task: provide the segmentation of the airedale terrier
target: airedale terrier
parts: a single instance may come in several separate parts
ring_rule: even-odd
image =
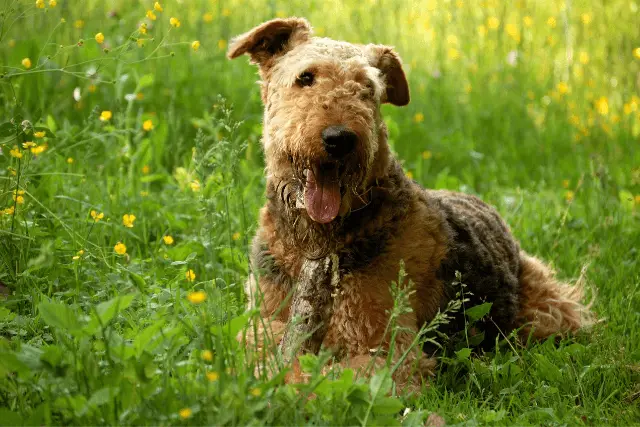
[[[334,310],[323,345],[359,367],[371,361],[371,349],[390,346],[390,336],[385,333],[393,303],[390,284],[397,279],[401,260],[415,288],[410,301],[413,312],[402,315],[399,324],[412,333],[399,334],[394,344],[403,348],[414,342],[415,334],[455,297],[456,271],[472,296],[469,306],[485,301],[493,303],[487,321],[483,324],[486,343],[519,327],[520,336],[539,339],[576,330],[590,322],[589,310],[581,304],[582,288],[559,282],[546,264],[522,251],[497,211],[474,196],[454,192],[425,190],[405,175],[397,159],[391,154],[387,141],[387,130],[379,109],[382,102],[404,107],[410,100],[409,89],[399,56],[391,47],[371,44],[361,45],[315,37],[305,18],[273,19],[232,40],[227,56],[232,59],[247,53],[260,70],[261,97],[264,104],[263,145],[266,160],[267,202],[260,212],[260,227],[254,239],[251,260],[255,275],[249,277],[247,291],[253,305],[259,303],[261,315],[276,336],[282,333],[289,316],[289,306],[285,304],[305,259],[333,253],[339,256],[340,291],[334,300]],[[434,368],[434,361],[420,350],[406,359],[425,374]],[[462,314],[446,327],[451,331],[465,327]]]

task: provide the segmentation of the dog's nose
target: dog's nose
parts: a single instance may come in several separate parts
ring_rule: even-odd
[[[354,149],[357,139],[357,135],[352,131],[341,125],[328,126],[323,130],[321,135],[324,147],[328,154],[334,158],[338,159],[342,158],[348,154]]]

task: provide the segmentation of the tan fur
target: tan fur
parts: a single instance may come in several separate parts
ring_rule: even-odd
[[[580,304],[581,290],[556,281],[547,266],[522,252],[495,210],[474,197],[451,192],[426,191],[406,177],[387,145],[387,129],[379,111],[382,103],[405,105],[411,98],[399,55],[387,46],[354,44],[313,36],[310,24],[301,17],[271,20],[234,39],[228,53],[230,59],[246,53],[259,68],[264,114],[263,146],[266,160],[267,202],[260,214],[260,227],[253,242],[252,271],[246,287],[251,304],[258,307],[275,346],[289,317],[288,301],[305,258],[332,251],[340,257],[341,278],[334,298],[333,315],[323,344],[348,366],[365,369],[380,365],[385,356],[373,356],[371,350],[395,348],[395,360],[408,349],[422,325],[432,319],[452,297],[453,271],[466,266],[480,266],[474,273],[491,272],[489,277],[466,276],[478,299],[494,298],[493,315],[509,328],[525,324],[521,332],[538,338],[574,330],[589,322],[588,310]],[[315,224],[300,201],[305,189],[305,172],[334,161],[341,168],[339,217],[327,224]],[[393,304],[389,283],[397,279],[401,260],[415,288],[410,300],[412,311],[398,319],[403,330],[393,343],[386,329]],[[353,152],[337,163],[325,149],[321,135],[326,127],[341,125],[356,133],[357,141]],[[435,361],[416,348],[411,351],[394,378],[402,384],[420,385],[420,378],[434,373]],[[302,73],[313,74],[312,85],[299,84]],[[249,336],[249,345],[265,348],[259,337]]]
[[[522,298],[520,311],[518,316],[523,327],[520,334],[526,339],[530,335],[537,339],[543,339],[554,334],[563,334],[576,331],[593,323],[594,319],[588,307],[581,303],[584,296],[582,284],[578,283],[573,286],[561,282],[556,279],[552,270],[541,261],[522,252],[521,257],[521,271],[520,275],[521,293]]]

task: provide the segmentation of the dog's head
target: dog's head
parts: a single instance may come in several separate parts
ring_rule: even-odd
[[[228,58],[234,58],[247,53],[258,66],[262,81],[262,98],[265,108],[263,141],[269,178],[281,182],[298,183],[298,206],[303,205],[312,220],[320,224],[330,223],[339,215],[347,215],[355,201],[387,167],[388,150],[386,139],[386,128],[380,116],[380,104],[388,103],[400,106],[409,103],[409,90],[399,57],[390,47],[378,45],[359,45],[312,36],[311,27],[305,19],[289,18],[269,21],[234,39],[229,47]]]

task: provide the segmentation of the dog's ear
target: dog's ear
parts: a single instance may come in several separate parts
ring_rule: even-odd
[[[246,53],[251,56],[251,61],[257,64],[262,68],[268,68],[271,63],[272,59],[287,52],[294,47],[309,40],[312,30],[310,24],[304,18],[287,18],[285,19],[275,19],[264,23],[243,34],[238,36],[232,40],[227,53],[228,59],[233,59]]]
[[[367,47],[369,60],[370,64],[380,70],[385,79],[386,87],[386,96],[383,97],[382,102],[390,103],[397,106],[403,106],[408,104],[410,100],[409,88],[399,55],[390,46],[376,45],[368,45]]]

